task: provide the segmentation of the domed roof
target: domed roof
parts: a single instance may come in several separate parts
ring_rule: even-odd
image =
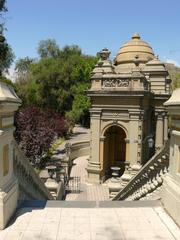
[[[145,63],[154,58],[154,54],[152,49],[150,45],[146,42],[142,40],[141,39],[139,34],[138,33],[134,33],[136,34],[133,34],[132,39],[127,42],[120,48],[118,53],[115,59],[115,65],[117,65],[125,63],[130,63],[134,62],[135,57],[139,56],[138,57],[138,59],[140,63]]]

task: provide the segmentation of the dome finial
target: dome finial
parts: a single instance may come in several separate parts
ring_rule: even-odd
[[[103,48],[99,53],[98,51],[98,54],[100,57],[102,61],[105,60],[107,60],[109,58],[110,52],[107,48]]]
[[[140,39],[140,35],[138,33],[134,33],[132,36],[132,39]]]

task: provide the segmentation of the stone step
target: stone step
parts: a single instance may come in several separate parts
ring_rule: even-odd
[[[159,201],[153,201],[155,200],[147,201],[149,200],[145,201],[59,201],[55,200],[45,201],[36,200],[33,200],[29,201],[24,201],[24,202],[21,207],[24,208],[124,208],[128,207],[128,208],[147,207],[154,207],[159,206],[161,205]]]

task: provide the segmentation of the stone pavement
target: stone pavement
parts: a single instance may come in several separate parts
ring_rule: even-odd
[[[154,205],[153,201],[144,204],[143,201],[135,202],[112,202],[110,206],[110,202],[71,202],[49,201],[44,208],[27,207],[21,208],[17,213],[13,223],[3,231],[0,231],[0,239],[3,240],[180,240],[180,231],[178,227],[157,202]]]
[[[70,177],[80,177],[80,193],[73,193],[67,194],[66,199],[66,201],[86,201],[84,200],[91,201],[97,201],[95,200],[102,201],[108,201],[109,199],[109,191],[107,185],[105,184],[97,185],[99,184],[90,184],[86,182],[87,174],[86,168],[87,166],[87,162],[88,156],[84,156],[78,158],[73,161],[74,164],[71,171]]]

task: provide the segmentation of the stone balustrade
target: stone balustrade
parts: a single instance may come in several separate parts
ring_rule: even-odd
[[[79,157],[91,154],[90,153],[90,141],[88,140],[79,140],[81,141],[73,142],[67,142],[65,146],[65,149],[66,153],[62,159],[61,162],[62,167],[64,168],[67,175],[69,175],[71,167],[72,167],[73,160],[78,157]]]
[[[70,150],[70,160],[72,160],[78,157],[86,155],[89,155],[90,141],[88,140],[82,140],[84,141],[80,141],[71,143]]]
[[[18,199],[19,203],[23,201],[23,200],[36,199],[42,200],[53,199],[53,198],[49,191],[45,186],[43,182],[36,173],[34,169],[31,165],[26,157],[15,141],[13,143],[13,163],[14,173],[17,179],[18,179],[19,191],[19,195]]]
[[[161,185],[162,185],[164,176],[167,172],[168,171],[169,159],[169,142],[167,142],[165,146],[154,155],[127,184],[112,200],[138,200],[148,196],[148,195],[152,194],[156,189],[156,192]]]

